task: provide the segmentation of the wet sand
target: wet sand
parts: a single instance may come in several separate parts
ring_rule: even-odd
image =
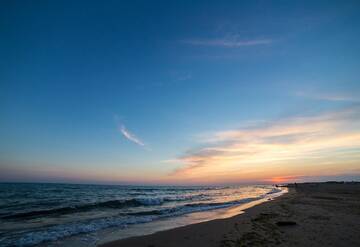
[[[360,183],[344,184],[318,183],[314,184],[299,184],[295,187],[290,187],[288,193],[271,201],[259,205],[249,209],[243,214],[226,219],[221,219],[195,224],[155,233],[150,235],[119,240],[102,245],[102,247],[213,247],[270,246],[360,246]]]

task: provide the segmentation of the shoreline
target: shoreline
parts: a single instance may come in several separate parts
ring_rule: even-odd
[[[244,210],[246,212],[229,218],[212,220],[158,232],[148,235],[132,237],[113,241],[99,245],[101,247],[167,247],[194,246],[204,247],[276,246],[360,246],[360,193],[360,184],[340,184],[311,183],[307,184],[299,184],[295,187],[290,187],[288,192],[279,197]]]
[[[186,232],[191,231],[193,227],[197,227],[199,225],[206,225],[209,223],[220,221],[225,221],[242,216],[246,214],[251,210],[256,208],[262,205],[273,202],[282,198],[292,193],[295,193],[291,189],[287,189],[287,191],[282,193],[281,195],[273,198],[262,199],[257,201],[250,202],[243,205],[235,206],[225,209],[219,209],[221,210],[236,211],[237,213],[231,216],[227,217],[223,217],[204,221],[169,229],[157,231],[150,234],[129,237],[127,238],[123,238],[99,244],[98,247],[105,247],[128,246],[146,246],[144,247],[152,246],[156,247],[159,245],[147,245],[147,237],[152,238],[153,236],[156,238],[163,238],[163,236],[157,236],[169,233],[174,231],[175,234],[178,234],[178,231],[182,231],[185,230]],[[141,242],[140,245],[133,245],[133,240]],[[184,240],[188,238],[187,236],[184,236]],[[197,244],[193,246],[198,246]],[[158,246],[164,246],[160,245]],[[169,245],[164,245],[165,246]]]
[[[220,219],[227,219],[242,214],[248,209],[267,202],[288,193],[288,188],[279,188],[279,192],[266,194],[263,198],[259,198],[255,200],[250,200],[246,202],[228,207],[209,210],[199,211],[173,217],[169,217],[141,224],[132,225],[128,228],[117,230],[110,230],[100,238],[96,245],[97,246],[101,246],[115,241],[119,241],[125,239],[145,236],[161,232],[188,226]]]

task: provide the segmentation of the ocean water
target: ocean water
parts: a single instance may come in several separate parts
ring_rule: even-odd
[[[53,184],[19,184],[5,183],[0,185],[0,246],[15,246],[58,245],[67,239],[80,236],[84,246],[94,245],[95,241],[91,238],[95,233],[110,229],[121,233],[122,229],[126,229],[140,225],[167,219],[175,220],[180,217],[199,212],[206,212],[229,208],[260,200],[270,199],[282,193],[282,189],[267,185],[216,187],[144,186],[89,185]]]

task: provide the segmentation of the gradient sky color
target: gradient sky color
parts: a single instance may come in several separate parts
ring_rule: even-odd
[[[360,180],[360,1],[2,1],[0,11],[0,181],[144,184],[219,184],[325,180]]]

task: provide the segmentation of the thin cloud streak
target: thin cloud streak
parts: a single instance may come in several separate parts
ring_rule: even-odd
[[[360,102],[360,96],[357,97],[353,95],[342,93],[344,94],[338,93],[309,93],[301,91],[297,92],[296,91],[296,96],[308,98],[316,100],[334,101],[353,102]]]
[[[121,125],[119,128],[120,131],[125,138],[134,143],[140,146],[145,146],[144,142],[141,140],[128,130],[126,128],[124,125]]]
[[[235,48],[247,46],[267,45],[273,43],[273,40],[269,39],[262,39],[244,40],[238,39],[240,38],[236,36],[234,37],[229,37],[217,39],[196,39],[184,40],[183,43],[196,46],[214,46],[231,48]]]

